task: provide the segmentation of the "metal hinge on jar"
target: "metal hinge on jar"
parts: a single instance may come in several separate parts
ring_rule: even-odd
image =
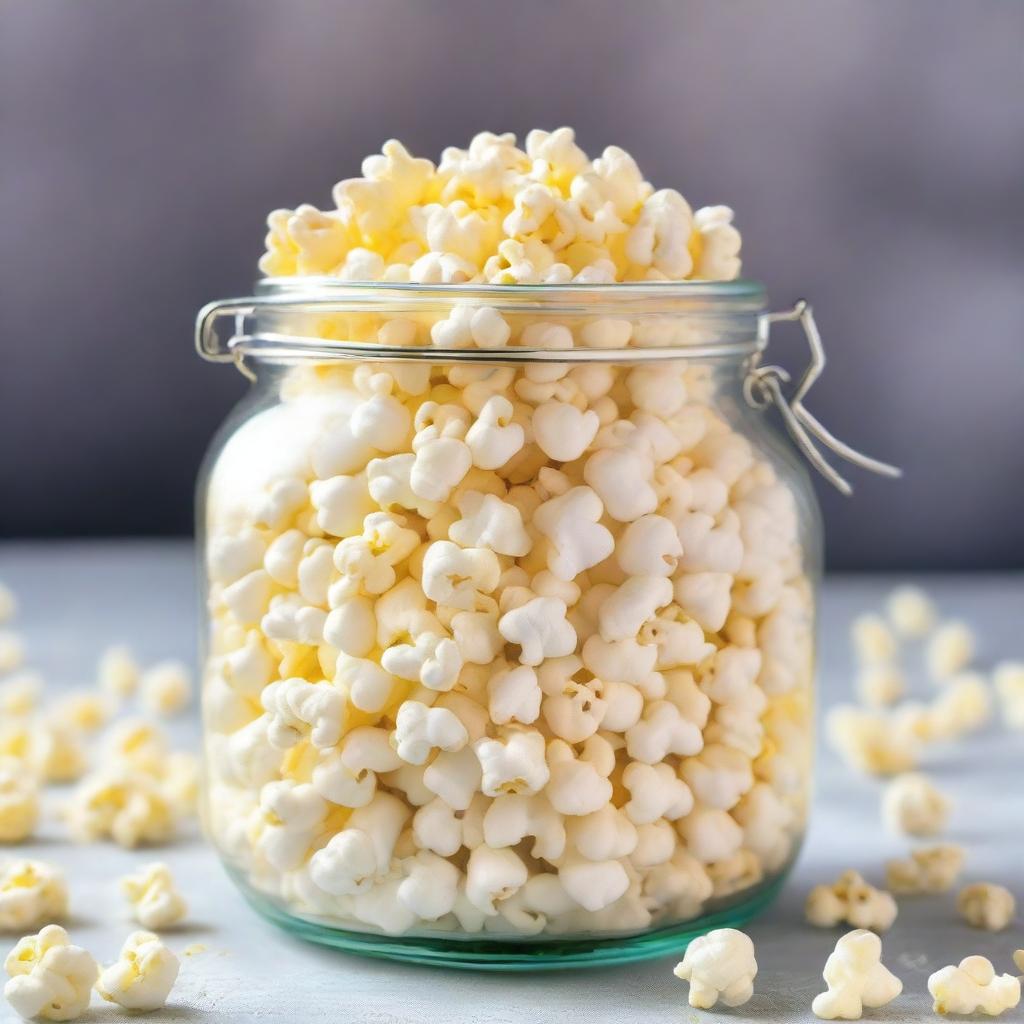
[[[804,398],[823,371],[826,361],[823,345],[809,303],[799,299],[792,309],[783,312],[764,314],[760,319],[761,344],[756,355],[752,357],[749,371],[744,383],[746,401],[754,408],[763,409],[773,405],[777,407],[793,440],[818,472],[845,496],[852,494],[853,486],[824,458],[815,441],[856,466],[887,477],[901,477],[901,469],[863,454],[836,438],[803,405]],[[776,365],[761,366],[760,362],[773,323],[800,322],[811,351],[811,361],[791,395],[787,397],[781,385],[790,383],[791,375],[783,368]]]

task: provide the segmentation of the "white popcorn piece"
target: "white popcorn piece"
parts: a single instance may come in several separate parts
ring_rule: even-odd
[[[625,731],[626,749],[631,758],[651,765],[661,763],[669,755],[694,755],[700,752],[705,742],[700,730],[695,724],[682,716],[677,706],[669,701],[654,701],[647,705],[640,721]]]
[[[104,650],[100,657],[97,667],[97,683],[102,692],[120,700],[127,698],[136,690],[140,676],[140,669],[131,649],[124,645],[114,645]],[[253,569],[259,568],[260,559],[258,555],[251,566],[247,558],[243,563],[238,577],[227,572],[231,579],[225,579],[223,571],[219,578],[225,582],[231,582]],[[257,550],[262,551],[257,537]],[[211,560],[215,548],[211,547]],[[241,542],[245,543],[244,535]]]
[[[1000,700],[1004,722],[1012,729],[1024,730],[1024,662],[1006,661],[997,665],[993,674],[993,682]]]
[[[678,778],[669,764],[648,765],[641,762],[632,762],[623,770],[622,781],[630,795],[630,799],[623,808],[630,821],[637,825],[649,824],[663,818],[670,821],[676,821],[683,818],[693,810],[694,802],[692,792],[684,781]]]
[[[131,905],[133,916],[147,930],[162,930],[180,922],[187,912],[187,903],[177,888],[168,864],[155,862],[148,865],[135,874],[121,878],[121,888]]]
[[[569,858],[558,867],[558,878],[569,897],[589,912],[596,913],[614,904],[629,889],[630,879],[625,867],[617,860],[594,861],[582,858]]]
[[[658,497],[652,485],[653,477],[653,464],[646,455],[625,447],[600,449],[588,457],[584,469],[584,479],[601,500],[608,515],[619,522],[630,522],[655,511],[658,506]]]
[[[418,498],[435,503],[447,501],[452,492],[464,478],[473,464],[472,451],[463,440],[452,437],[438,437],[420,443],[416,450],[415,457],[410,470],[409,483],[412,491]]]
[[[236,619],[244,625],[256,625],[263,617],[267,611],[272,593],[273,582],[264,569],[257,569],[227,586],[223,591],[224,603]]]
[[[398,645],[389,648],[381,654],[382,667],[399,678],[418,682],[430,690],[445,692],[453,687],[463,666],[462,656],[457,644],[453,639],[425,631],[417,637],[414,644]]]
[[[162,943],[158,936],[148,931],[137,931],[128,936],[115,963],[103,969],[96,983],[97,992],[105,999],[129,1010],[152,1011],[164,1006],[178,975],[180,964],[175,954]]]
[[[672,576],[683,552],[676,529],[671,521],[659,515],[643,516],[629,524],[620,537],[615,549],[616,560],[627,575],[637,577]]]
[[[491,593],[498,584],[501,571],[497,557],[494,552],[486,548],[461,548],[450,541],[436,541],[428,547],[423,559],[422,582],[423,593],[437,603],[462,610],[475,611],[480,595]]]
[[[412,415],[399,399],[392,395],[393,381],[389,375],[381,373],[370,378],[369,386],[372,394],[352,410],[350,425],[352,437],[377,451],[392,453],[402,450],[411,433]]]
[[[377,623],[373,602],[366,596],[354,594],[335,602],[331,612],[325,616],[321,612],[315,621],[310,623],[310,631],[303,637],[300,633],[289,638],[299,642],[317,643],[321,639],[352,658],[363,658],[370,654],[375,646]],[[267,630],[265,619],[264,630],[269,635],[273,635]]]
[[[550,773],[546,758],[546,747],[543,735],[539,731],[510,731],[505,739],[480,739],[473,746],[482,770],[481,791],[485,796],[495,797],[505,794],[520,794],[531,795],[543,789],[549,781]]]
[[[262,693],[261,704],[269,716],[267,734],[270,743],[282,751],[288,749],[307,736],[314,746],[320,748],[333,747],[340,739],[345,711],[345,694],[341,689],[325,681],[312,683],[300,678],[289,678],[272,683]]]
[[[741,265],[739,255],[741,240],[739,232],[732,224],[734,213],[727,205],[699,208],[693,216],[694,233],[691,237],[691,246],[694,238],[698,240],[694,260],[693,277],[711,281],[729,281],[739,277]]]
[[[13,843],[22,841],[34,833],[40,812],[40,803],[38,787],[33,774],[26,770],[21,761],[8,757],[0,758],[0,843]]]
[[[46,922],[65,917],[68,909],[68,890],[62,871],[44,862],[26,859],[9,862],[0,867],[0,931],[11,931],[40,926]]]
[[[929,847],[923,847],[913,850],[907,859],[892,859],[886,862],[886,887],[894,893],[909,895],[947,892],[953,887],[964,865],[965,855],[963,848],[950,844],[940,844]]]
[[[271,866],[280,871],[287,871],[299,867],[322,827],[328,804],[310,784],[283,779],[269,782],[260,789],[259,805],[252,815],[249,829],[255,847]]]
[[[582,572],[604,561],[612,552],[615,546],[614,535],[600,522],[604,508],[598,495],[589,487],[575,487],[544,502],[534,513],[533,526],[550,541],[551,549],[548,555],[548,567],[557,578],[568,581],[572,580]]]
[[[564,601],[558,598],[536,597],[502,615],[498,622],[498,629],[505,640],[520,647],[519,661],[525,666],[536,666],[546,659],[562,657],[574,651],[577,643],[577,635],[574,628],[566,619],[567,608]]]
[[[192,700],[192,684],[191,675],[185,665],[177,661],[168,660],[154,665],[144,672],[139,681],[140,697],[142,705],[150,713],[161,716],[172,716],[183,710]]]
[[[882,617],[874,613],[866,613],[855,618],[850,629],[855,656],[862,665],[871,665],[888,664],[895,658],[897,651],[897,642],[891,630]]]
[[[927,775],[915,772],[901,775],[887,784],[882,797],[882,818],[890,831],[919,837],[934,836],[945,827],[950,811],[950,802],[935,786]]]
[[[989,883],[974,883],[961,890],[957,898],[957,909],[961,916],[973,927],[995,932],[1005,930],[1013,920],[1016,912],[1016,901],[1014,895],[1005,887]]]
[[[891,894],[886,891],[876,889],[869,884],[854,870],[848,870],[832,885],[817,885],[809,893],[805,906],[805,916],[809,923],[819,927],[834,927],[843,922],[857,929],[869,929],[879,933],[889,930],[897,915],[897,906]]]
[[[672,601],[673,589],[669,580],[659,576],[635,576],[628,579],[603,601],[598,612],[599,631],[602,639],[609,642],[636,638],[644,624],[655,618],[658,609],[667,605]]]
[[[895,665],[883,663],[864,665],[856,673],[855,688],[862,703],[872,708],[881,708],[889,706],[897,702],[905,695],[907,687],[904,675]]]
[[[981,728],[990,720],[993,712],[991,689],[982,675],[971,672],[958,674],[945,683],[941,692],[927,709],[925,729],[927,738],[935,740],[946,740],[955,739]]]
[[[10,977],[4,988],[4,996],[18,1015],[24,1018],[39,1018],[57,1021],[75,1020],[87,1010],[98,973],[98,964],[86,950],[70,943],[67,931],[58,925],[49,924],[36,935],[23,937],[8,954],[4,966]]]
[[[827,960],[823,974],[828,990],[816,996],[812,1004],[812,1011],[820,1018],[830,1020],[861,1020],[864,1008],[876,1008],[887,1004],[900,995],[903,989],[903,983],[881,963],[882,946],[879,937],[871,931],[858,929],[841,937]]]
[[[966,623],[955,620],[941,623],[929,637],[925,652],[926,665],[932,678],[938,681],[948,680],[967,667],[974,655],[976,643],[974,633]]]
[[[406,874],[396,892],[397,899],[409,910],[422,920],[435,921],[454,910],[461,874],[457,867],[437,854],[422,849],[405,866]]]
[[[493,849],[482,843],[472,850],[466,866],[466,896],[472,905],[486,916],[494,916],[499,912],[495,904],[512,897],[527,882],[528,872],[526,866],[516,853],[510,849]]]
[[[376,510],[369,481],[369,465],[366,474],[333,476],[315,481],[309,486],[309,499],[316,512],[316,520],[319,527],[326,533],[344,538],[359,533],[365,517]]]
[[[483,817],[483,840],[489,847],[497,849],[515,846],[528,836],[535,840],[530,855],[553,862],[560,859],[565,849],[566,831],[562,817],[543,796],[506,793],[496,797]]]
[[[397,754],[405,762],[416,765],[424,765],[434,748],[454,753],[464,747],[469,740],[467,730],[460,720],[447,708],[431,707],[414,700],[407,700],[399,707],[395,721],[394,741]]]
[[[753,943],[747,935],[735,929],[725,928],[711,931],[692,940],[688,945],[683,960],[672,970],[676,977],[689,982],[689,1005],[703,1009],[712,1009],[719,1001],[730,1007],[743,1005],[751,999],[757,968]]]
[[[525,724],[534,723],[540,713],[542,693],[538,684],[536,672],[529,666],[522,665],[516,668],[496,674],[488,683],[489,700],[488,708],[491,721],[500,726],[515,721]]]
[[[683,759],[678,773],[689,786],[694,795],[702,804],[723,810],[731,810],[754,785],[754,778],[751,763],[741,751],[719,744],[709,744],[694,756]]]
[[[936,618],[935,608],[927,593],[921,588],[909,585],[904,585],[892,591],[888,597],[886,603],[889,620],[898,632],[903,636],[913,638],[922,637],[930,631]]]
[[[468,491],[459,496],[456,503],[462,517],[449,527],[449,538],[464,548],[487,548],[499,554],[521,557],[529,553],[533,543],[524,526],[520,510],[492,494],[484,494],[474,491]]]
[[[852,705],[837,705],[830,710],[826,718],[826,735],[834,751],[850,766],[871,774],[889,775],[909,771],[916,767],[920,746],[918,737],[910,720],[881,712],[862,709]]]
[[[990,1016],[997,1016],[1018,1005],[1021,997],[1021,984],[1019,979],[1007,974],[996,975],[992,962],[982,956],[973,955],[962,959],[958,965],[948,965],[929,976],[927,989],[933,998],[933,1008],[936,1013],[966,1015],[980,1012]]]
[[[514,407],[508,399],[500,395],[494,395],[486,400],[466,434],[465,440],[470,452],[473,465],[483,470],[495,470],[503,466],[524,447],[525,435],[522,425],[513,420]]]
[[[536,443],[549,458],[562,463],[574,462],[590,447],[601,425],[597,413],[592,410],[582,411],[569,403],[557,401],[549,401],[541,404],[533,411],[532,426]]]

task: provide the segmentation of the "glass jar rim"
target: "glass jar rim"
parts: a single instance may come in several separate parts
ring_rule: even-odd
[[[741,280],[722,282],[699,281],[543,284],[539,285],[456,284],[426,284],[406,282],[352,282],[330,277],[294,276],[263,279],[257,283],[252,296],[211,303],[200,311],[195,329],[198,354],[212,361],[236,361],[239,355],[270,360],[313,358],[330,360],[355,358],[485,362],[643,362],[675,359],[744,358],[764,347],[765,287],[757,281]],[[549,350],[510,346],[499,349],[390,346],[375,342],[349,342],[280,332],[279,316],[311,314],[383,314],[399,319],[403,313],[448,312],[461,303],[490,306],[503,315],[632,319],[677,318],[701,326],[699,342],[668,347],[632,345],[615,349],[585,348]],[[235,332],[225,345],[217,335],[219,319],[232,319]]]

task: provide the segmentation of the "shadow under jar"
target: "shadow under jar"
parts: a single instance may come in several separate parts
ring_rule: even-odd
[[[234,880],[259,912],[305,938],[357,953],[428,963],[507,970],[624,962],[679,951],[693,935],[746,920],[771,901],[796,855],[806,824],[811,779],[815,594],[822,545],[819,515],[803,465],[754,405],[750,384],[767,337],[763,290],[756,283],[517,287],[355,285],[317,278],[265,281],[255,297],[211,305],[199,316],[198,343],[207,358],[234,361],[253,383],[210,447],[200,482],[198,521],[206,613],[204,646],[205,826]],[[233,325],[228,341],[217,336],[222,318]]]

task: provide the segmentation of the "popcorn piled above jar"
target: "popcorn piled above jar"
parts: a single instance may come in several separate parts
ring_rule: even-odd
[[[692,211],[678,192],[652,190],[627,154],[613,147],[592,162],[562,130],[529,133],[524,153],[510,136],[479,135],[466,151],[447,149],[437,168],[393,142],[364,164],[364,178],[337,185],[333,212],[304,207],[272,214],[264,272],[381,282],[376,302],[348,308],[340,292],[325,313],[275,312],[288,353],[256,365],[256,398],[240,411],[208,463],[205,514],[209,629],[204,688],[210,833],[239,878],[287,913],[343,929],[402,934],[524,936],[630,934],[745,903],[770,888],[794,857],[806,814],[811,735],[814,526],[805,480],[753,423],[736,414],[742,365],[668,355],[644,361],[629,351],[693,341],[693,322],[618,304],[630,281],[726,280],[739,273],[739,238],[724,207]],[[306,334],[327,342],[387,345],[387,353],[301,355]],[[492,286],[573,283],[608,286],[579,301],[566,293]]]

